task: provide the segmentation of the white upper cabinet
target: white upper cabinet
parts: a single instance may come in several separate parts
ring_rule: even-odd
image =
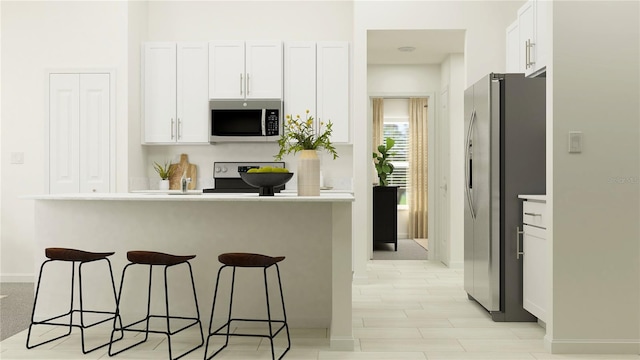
[[[285,52],[284,66],[285,70],[284,79],[284,114],[288,115],[305,117],[306,109],[315,119],[316,113],[316,42],[291,42],[285,44],[284,54]]]
[[[520,61],[519,33],[519,29],[517,20],[507,28],[506,33],[506,73],[524,73],[524,65]]]
[[[349,48],[347,42],[290,42],[285,44],[285,73],[284,77],[285,87],[284,103],[285,113],[294,116],[299,115],[304,118],[307,109],[314,119],[325,123],[330,120],[332,124],[333,131],[331,139],[333,143],[348,143],[350,126],[349,115]]]
[[[333,124],[333,128],[332,141],[336,143],[350,143],[349,100],[349,47],[347,42],[317,42],[317,119],[322,122],[326,122],[330,120]]]
[[[282,83],[283,73],[282,66],[283,60],[282,43],[278,41],[214,41],[209,43],[209,98],[214,99],[277,99],[282,98]]]
[[[523,71],[527,77],[539,75],[546,70],[548,47],[549,46],[547,26],[547,19],[548,1],[538,0],[530,0],[521,7],[518,11],[519,51],[519,59],[523,67]]]
[[[209,143],[209,130],[208,73],[208,47],[206,43],[178,43],[177,71],[177,116],[176,141],[180,143]]]
[[[207,92],[208,50],[207,43],[145,43],[144,51],[144,143],[208,143],[208,96]]]
[[[49,192],[53,194],[87,192],[110,192],[110,169],[111,161],[110,137],[111,115],[110,73],[86,74],[58,73],[49,75]]]

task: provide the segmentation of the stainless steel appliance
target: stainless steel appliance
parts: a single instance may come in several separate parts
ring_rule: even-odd
[[[494,321],[535,321],[535,317],[522,308],[522,266],[517,228],[521,222],[521,210],[517,195],[522,194],[545,194],[545,182],[545,78],[525,78],[523,74],[491,74],[484,77],[465,91],[465,191],[464,224],[464,288],[470,298],[475,300],[490,312]]]
[[[213,175],[214,181],[214,188],[203,189],[203,193],[256,193],[260,190],[247,184],[240,177],[240,172],[245,172],[252,168],[257,168],[265,166],[284,168],[286,164],[283,162],[215,162],[214,165]],[[284,184],[283,186],[274,188],[274,192],[279,192],[285,188]]]
[[[282,101],[279,99],[266,99],[264,100],[210,100],[209,106],[210,110],[210,143],[223,142],[269,142],[277,141],[282,133],[283,129],[283,121],[281,117],[282,111]]]

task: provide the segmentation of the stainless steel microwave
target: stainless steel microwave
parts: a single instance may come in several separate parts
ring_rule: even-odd
[[[278,140],[283,131],[282,106],[282,100],[278,99],[254,99],[250,100],[210,100],[210,143],[225,142],[274,142]]]

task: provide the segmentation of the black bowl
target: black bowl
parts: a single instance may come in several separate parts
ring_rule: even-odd
[[[288,182],[292,177],[294,173],[251,173],[241,172],[240,175],[243,181],[251,186],[259,188],[259,196],[274,196],[274,187],[281,186]]]

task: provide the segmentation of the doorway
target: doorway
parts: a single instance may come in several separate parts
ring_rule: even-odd
[[[367,86],[370,97],[381,96],[385,98],[402,98],[417,96],[428,96],[431,113],[427,116],[429,120],[428,165],[428,254],[427,259],[440,261],[449,266],[450,262],[452,244],[449,238],[450,218],[449,194],[450,188],[449,141],[450,133],[449,122],[452,114],[449,110],[450,89],[456,90],[461,86],[456,82],[464,78],[463,56],[465,40],[465,30],[367,30]]]

